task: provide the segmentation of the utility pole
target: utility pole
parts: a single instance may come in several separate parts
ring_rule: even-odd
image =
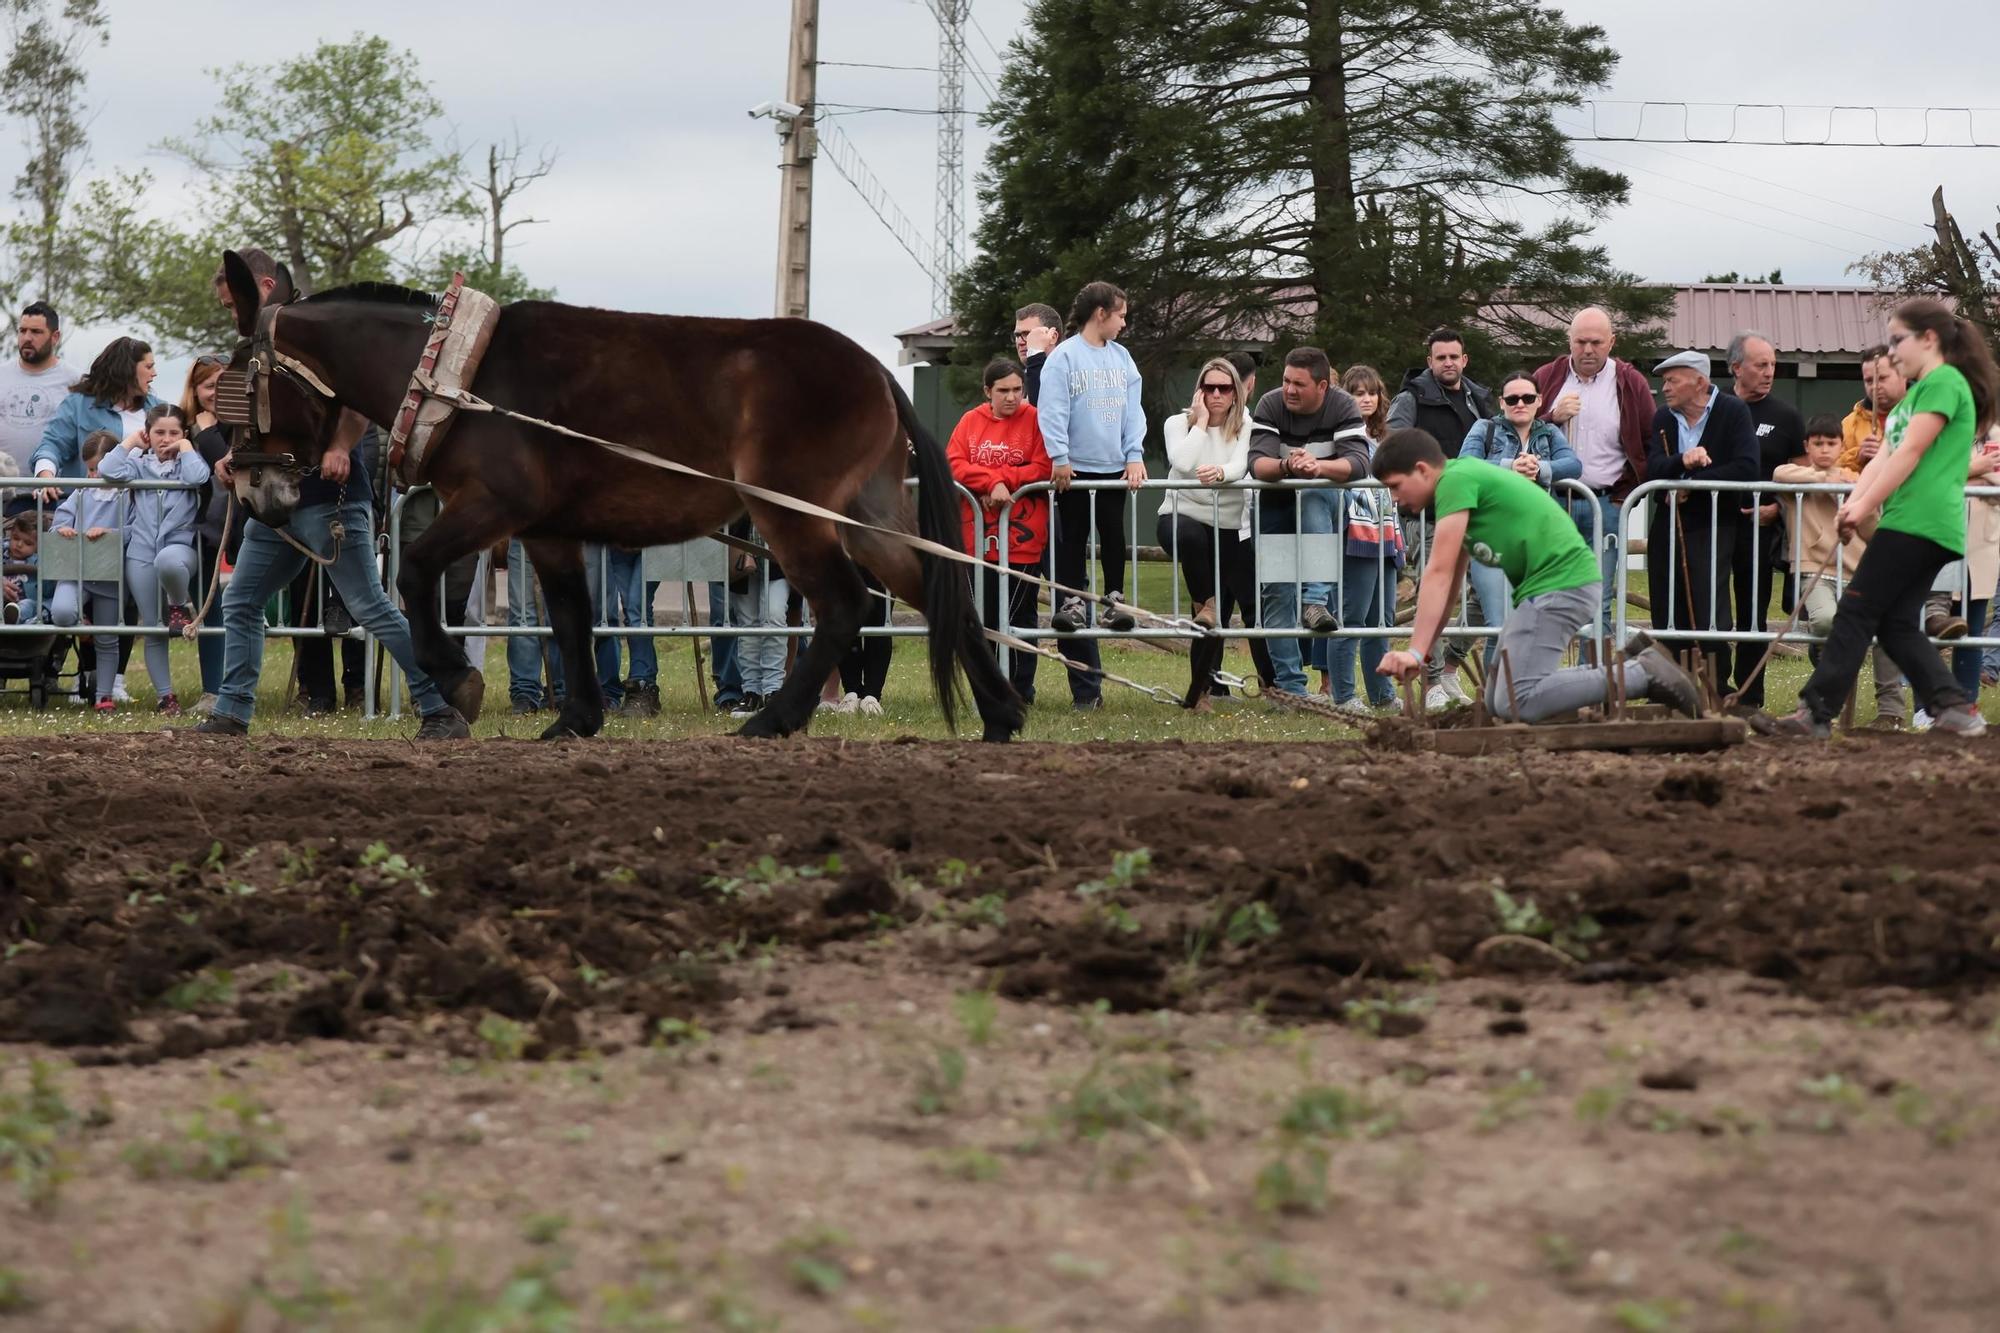
[[[819,0],[793,0],[785,105],[774,115],[781,141],[781,193],[775,311],[778,316],[804,318],[809,316],[813,164],[818,149],[815,110]]]
[[[933,315],[951,316],[952,286],[965,244],[963,134],[964,108],[965,23],[971,0],[932,0],[939,23],[937,165],[934,223]]]

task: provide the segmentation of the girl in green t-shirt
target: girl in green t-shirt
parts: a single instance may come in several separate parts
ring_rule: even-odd
[[[1888,322],[1889,355],[1912,386],[1887,423],[1884,444],[1838,512],[1838,539],[1846,542],[1880,508],[1880,526],[1841,598],[1828,640],[1795,714],[1778,721],[1779,734],[1825,737],[1851,689],[1872,641],[1876,641],[1910,680],[1920,705],[1934,718],[1934,731],[1976,737],[1986,728],[1975,701],[1962,692],[1921,627],[1924,602],[1940,569],[1965,553],[1965,491],[1974,442],[1994,420],[2000,373],[1979,331],[1936,299],[1918,298],[1901,303]]]

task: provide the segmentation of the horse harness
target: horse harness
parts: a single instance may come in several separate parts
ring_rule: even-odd
[[[427,459],[455,417],[457,397],[472,382],[498,322],[499,306],[490,296],[465,286],[463,273],[455,273],[431,320],[433,325],[390,432],[390,447],[384,481],[392,471],[407,487],[421,484]],[[271,388],[273,377],[286,379],[323,400],[333,402],[337,396],[308,365],[275,347],[275,328],[285,303],[261,306],[250,338],[251,354],[244,371],[224,370],[217,378],[213,413],[221,424],[253,428],[261,439],[271,430]],[[246,468],[269,467],[295,472],[303,479],[320,471],[318,465],[302,466],[294,453],[231,449],[231,465]],[[331,565],[337,557],[345,529],[336,515],[346,493],[344,481],[330,531],[334,544],[334,558],[320,557],[279,528],[280,535],[318,564]]]

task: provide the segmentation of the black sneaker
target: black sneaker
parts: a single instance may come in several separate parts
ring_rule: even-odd
[[[344,691],[344,705],[347,710],[365,711],[366,701],[364,688],[359,686],[347,686]]]
[[[625,700],[620,712],[627,716],[646,718],[657,717],[661,710],[660,694],[657,685],[627,680],[625,688]]]
[[[1087,616],[1085,604],[1082,598],[1073,596],[1065,598],[1051,618],[1051,628],[1062,634],[1075,634],[1085,627]]]
[[[180,729],[191,734],[240,738],[248,736],[250,730],[248,724],[218,713],[213,713],[195,726]]]
[[[425,715],[416,737],[420,741],[434,741],[468,739],[471,735],[470,729],[463,716],[455,709],[448,707],[440,711]]]
[[[1090,712],[1101,711],[1103,707],[1103,698],[1099,696],[1073,700],[1072,709],[1077,712]]]
[[[328,636],[341,637],[346,635],[356,627],[356,623],[352,615],[342,602],[336,598],[329,598],[325,605],[320,626]]]
[[[1136,619],[1119,593],[1111,593],[1106,598],[1100,616],[1101,623],[1107,628],[1116,632],[1129,632],[1136,628]]]
[[[730,717],[737,719],[747,719],[754,716],[763,709],[765,702],[763,696],[755,693],[746,693],[729,709]]]
[[[1329,633],[1337,631],[1340,627],[1339,621],[1324,604],[1310,603],[1304,609],[1300,618],[1300,623],[1303,628],[1314,633]]]
[[[534,714],[540,711],[539,705],[524,696],[514,696],[511,700],[511,710],[513,714],[525,716]]]
[[[1649,635],[1642,632],[1632,635],[1624,647],[1627,657],[1641,662],[1649,680],[1646,696],[1651,701],[1662,703],[1690,718],[1698,718],[1702,715],[1701,692],[1695,680]]]

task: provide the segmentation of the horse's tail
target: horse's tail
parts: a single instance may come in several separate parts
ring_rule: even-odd
[[[956,664],[962,660],[976,695],[1010,699],[1014,731],[1020,728],[1020,706],[985,645],[984,633],[972,596],[970,579],[962,565],[921,552],[931,679],[948,728],[954,726],[959,690]],[[887,376],[901,425],[911,443],[918,482],[917,512],[919,536],[957,551],[963,548],[960,503],[946,453],[919,418],[909,397],[892,376]]]

